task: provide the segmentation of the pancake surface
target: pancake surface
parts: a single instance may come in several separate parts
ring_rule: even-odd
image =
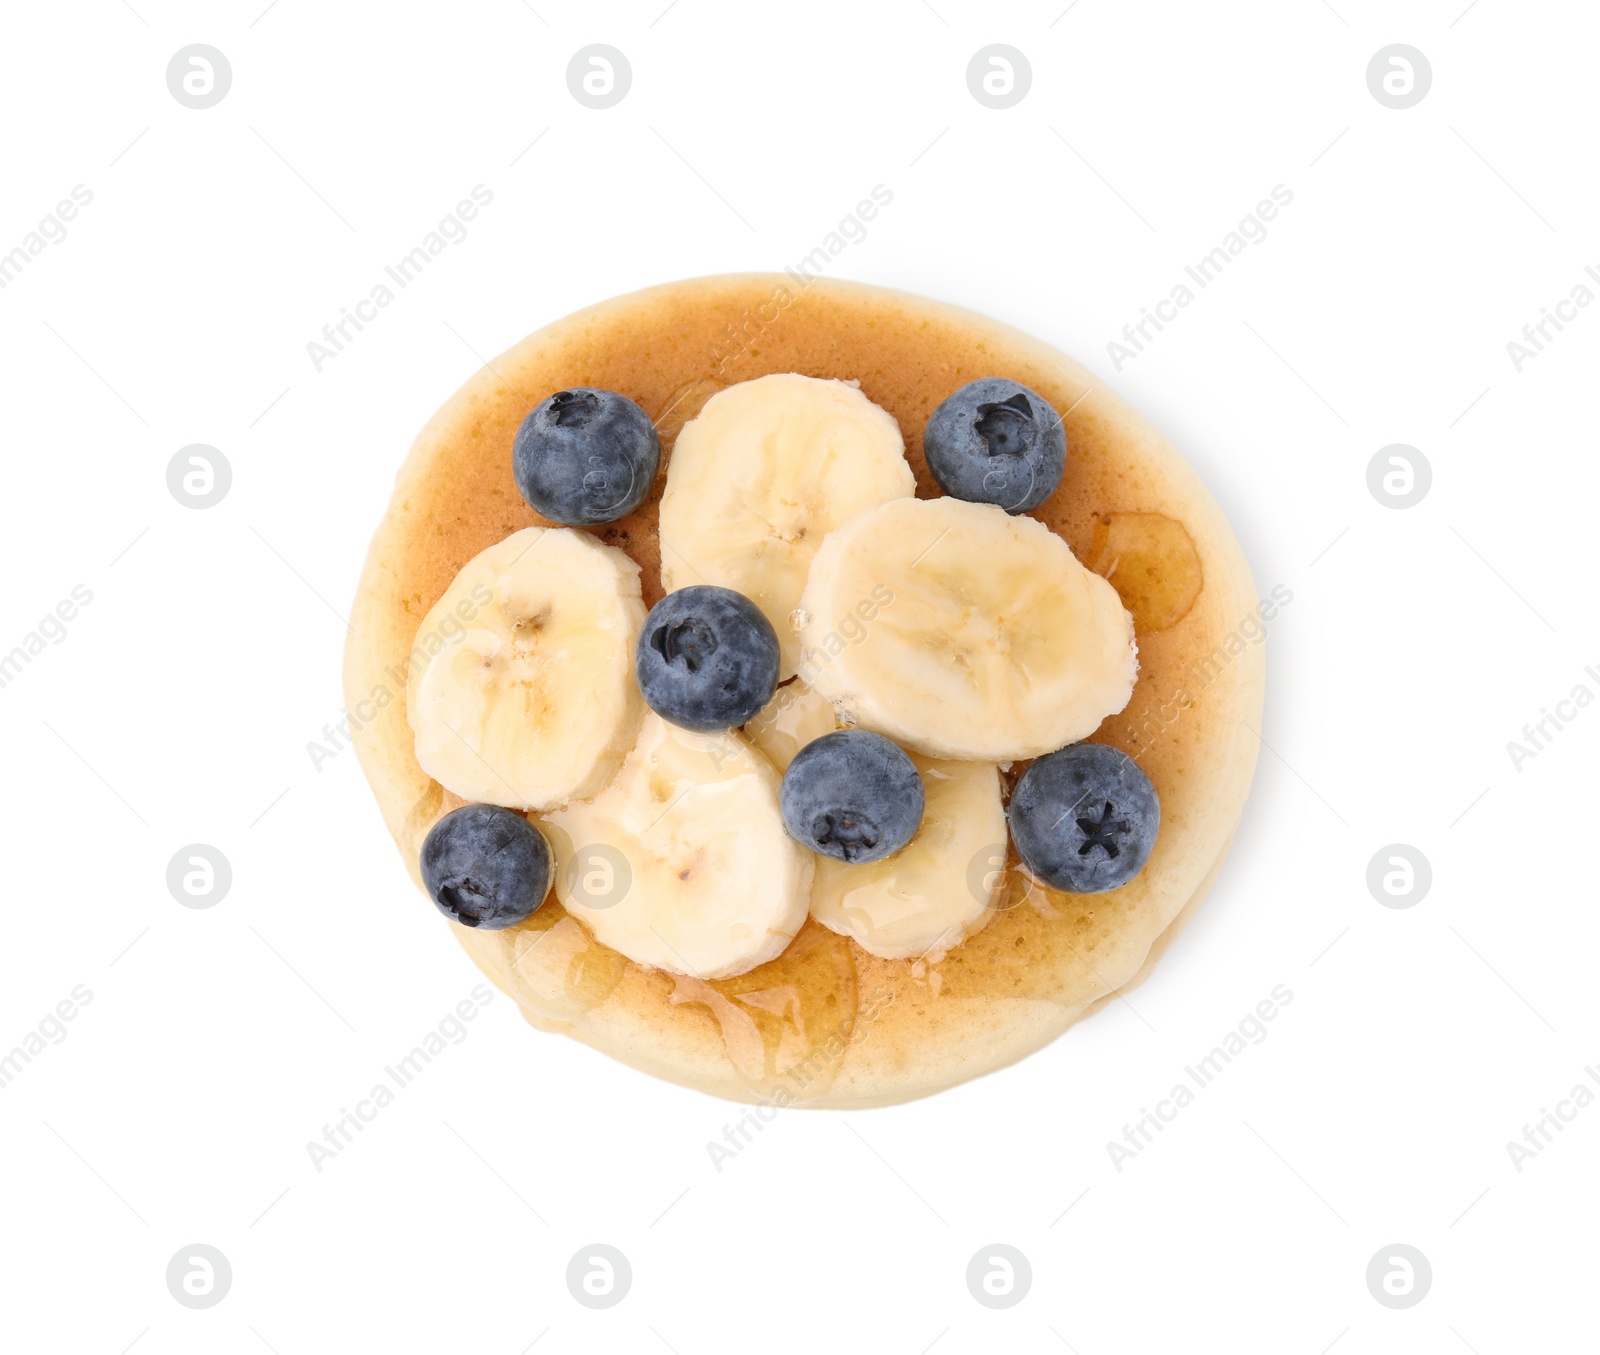
[[[523,502],[511,475],[511,442],[526,411],[553,391],[580,384],[621,391],[657,420],[666,461],[678,429],[717,388],[782,371],[851,381],[899,421],[920,498],[940,494],[921,454],[927,416],[953,390],[976,377],[1004,375],[1033,388],[1065,416],[1067,471],[1057,492],[1031,514],[1062,536],[1082,562],[1110,579],[1135,617],[1141,669],[1130,705],[1090,737],[1128,751],[1151,778],[1162,801],[1162,831],[1146,869],[1125,887],[1096,897],[1068,895],[1029,883],[1010,860],[1002,906],[985,929],[940,959],[883,961],[810,920],[780,958],[734,979],[710,982],[642,968],[598,943],[551,898],[523,925],[481,933],[446,922],[478,965],[540,1029],[563,1032],[650,1074],[732,1099],[854,1108],[913,1099],[1006,1065],[1047,1043],[1117,989],[1137,981],[1220,868],[1254,771],[1265,667],[1257,600],[1247,565],[1223,515],[1192,469],[1155,430],[1085,369],[1030,337],[976,314],[894,291],[835,281],[760,274],[691,280],[638,292],[583,310],[530,336],[469,379],[424,428],[404,465],[360,579],[344,666],[347,708],[382,706],[354,741],[390,832],[415,879],[422,837],[457,800],[417,765],[403,694],[418,625],[468,559],[516,530],[547,523]],[[640,564],[646,607],[661,597],[657,512],[666,472],[634,515],[590,531]]]

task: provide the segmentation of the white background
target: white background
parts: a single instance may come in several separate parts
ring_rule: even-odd
[[[77,183],[94,201],[0,293],[6,458],[0,652],[82,584],[94,599],[1,693],[8,877],[0,974],[0,1051],[82,984],[93,1000],[0,1095],[6,1180],[2,1343],[17,1351],[650,1351],[1041,1351],[1506,1352],[1589,1345],[1600,1108],[1587,1108],[1519,1172],[1505,1147],[1598,1063],[1592,706],[1518,771],[1505,746],[1595,665],[1595,307],[1517,372],[1505,345],[1600,265],[1593,163],[1600,22],[1587,4],[1261,0],[1255,4],[953,0],[785,4],[477,0],[448,6],[90,0],[5,8],[0,93],[6,147],[0,252],[20,243]],[[1272,634],[1267,744],[1233,853],[1212,897],[1146,985],[1016,1068],[896,1110],[784,1114],[719,1174],[705,1146],[742,1112],[530,1031],[503,997],[337,1159],[316,1172],[305,1147],[479,981],[406,877],[351,753],[314,767],[306,748],[339,713],[343,617],[394,473],[416,429],[483,359],[578,306],[665,279],[794,263],[880,182],[895,198],[832,272],[960,302],[1032,331],[1097,369],[1177,441],[1230,512],[1263,591],[1294,590]],[[1268,233],[1120,373],[1105,347],[1279,183],[1295,195]],[[1278,983],[1295,995],[1269,1032],[1120,1173],[1105,1148]],[[478,183],[494,200],[447,253],[319,374],[305,348]],[[594,1313],[567,1293],[567,1258],[597,1240],[624,1250],[635,1277],[623,1304]],[[168,859],[194,841],[226,853],[235,882],[215,909],[179,908],[164,884]],[[1007,1312],[980,1307],[964,1282],[969,1257],[1001,1241],[1030,1258],[1033,1290]],[[568,94],[566,62],[591,41],[624,51],[634,84],[618,107],[594,112]],[[220,1248],[234,1272],[222,1304],[191,1312],[167,1293],[168,1258],[195,1241]],[[174,502],[164,468],[190,442],[218,446],[234,468],[227,499],[204,512]],[[1394,841],[1423,851],[1435,880],[1419,907],[1380,908],[1364,884],[1369,859]],[[1368,1259],[1396,1241],[1426,1253],[1434,1282],[1420,1306],[1392,1312],[1367,1292]],[[1365,466],[1389,442],[1420,447],[1434,468],[1431,493],[1405,512],[1375,502]],[[194,41],[220,47],[233,66],[228,97],[198,112],[168,94],[167,60]],[[1368,59],[1396,41],[1426,53],[1434,82],[1420,105],[1395,112],[1368,93]],[[967,61],[993,41],[1027,54],[1033,88],[1006,112],[968,94]]]

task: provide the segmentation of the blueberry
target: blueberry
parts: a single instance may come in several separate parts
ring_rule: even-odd
[[[513,451],[513,472],[518,488],[530,506],[550,521],[567,525],[591,526],[615,521],[636,509],[650,492],[660,467],[660,443],[651,421],[637,404],[614,391],[574,386],[551,395],[526,416],[516,434]]]
[[[904,847],[916,833],[923,817],[925,797],[921,776],[908,755],[886,737],[860,729],[846,729],[825,735],[804,746],[790,763],[782,782],[779,805],[789,834],[815,852],[850,864],[881,860]]]
[[[761,710],[774,694],[779,670],[779,644],[773,625],[750,599],[732,589],[697,584],[665,595],[647,614],[636,652],[636,677],[645,701],[656,713],[675,725],[702,732],[723,731],[743,724]]]
[[[425,837],[420,856],[421,872],[427,891],[440,910],[453,921],[469,927],[495,931],[517,924],[537,910],[548,892],[552,876],[551,852],[545,838],[523,815],[497,805],[476,804],[459,807],[440,819]]]
[[[1092,895],[1118,888],[1134,878],[1144,866],[1156,841],[1160,820],[1160,801],[1148,777],[1126,754],[1110,746],[1088,742],[1069,745],[1034,761],[1018,780],[1008,808],[1011,837],[1023,862],[1035,876],[1062,891]]]
[[[1063,422],[1051,404],[1029,388],[1006,378],[990,377],[971,382],[954,392],[933,412],[924,429],[924,452],[930,471],[946,494],[968,501],[995,504],[1014,514],[1029,511],[1045,501],[1059,485],[1065,469],[1066,440]]]

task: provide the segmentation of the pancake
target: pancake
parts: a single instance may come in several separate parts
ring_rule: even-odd
[[[681,281],[606,301],[537,331],[471,377],[423,429],[399,473],[392,501],[371,545],[354,606],[343,677],[359,758],[405,864],[417,881],[420,843],[437,818],[461,802],[420,770],[402,696],[418,624],[467,560],[515,530],[547,523],[525,504],[512,478],[512,439],[527,410],[552,392],[577,384],[619,390],[657,419],[665,458],[680,426],[720,387],[777,371],[851,380],[899,421],[921,498],[940,494],[922,456],[921,430],[935,406],[966,381],[999,374],[1029,385],[1063,413],[1069,446],[1064,482],[1032,515],[1061,535],[1085,564],[1108,577],[1135,618],[1141,669],[1130,705],[1091,736],[1133,756],[1155,784],[1163,808],[1160,835],[1143,873],[1116,891],[1085,897],[1039,887],[1011,863],[994,921],[960,946],[925,960],[880,960],[810,920],[780,958],[734,979],[710,981],[645,969],[599,943],[551,897],[525,923],[498,932],[475,931],[443,920],[482,971],[542,1030],[567,1034],[641,1071],[735,1101],[857,1108],[915,1099],[1009,1064],[1046,1044],[1121,989],[1140,980],[1219,872],[1254,772],[1265,671],[1263,603],[1225,517],[1191,468],[1161,435],[1083,367],[1025,334],[971,312],[888,289],[792,275],[749,274]],[[661,597],[657,513],[665,473],[637,512],[591,532],[641,565],[646,606]],[[1008,768],[1007,790],[1026,764]]]

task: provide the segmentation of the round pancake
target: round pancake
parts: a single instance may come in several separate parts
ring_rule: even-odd
[[[709,982],[640,967],[600,944],[551,897],[525,924],[494,933],[449,926],[484,973],[541,1029],[566,1033],[640,1070],[732,1100],[839,1107],[884,1105],[928,1094],[1006,1065],[1043,1046],[1122,987],[1138,981],[1219,872],[1253,774],[1265,671],[1262,613],[1243,554],[1216,502],[1168,442],[1088,371],[1029,336],[971,312],[883,288],[784,274],[750,274],[671,283],[598,304],[536,332],[472,376],[423,429],[403,466],[359,583],[345,659],[345,692],[358,754],[395,842],[415,879],[422,837],[457,800],[417,766],[403,696],[418,624],[467,560],[513,531],[546,523],[523,502],[511,475],[512,438],[528,409],[554,391],[579,384],[621,391],[656,418],[666,456],[680,426],[720,386],[778,371],[851,380],[899,421],[921,498],[939,495],[922,455],[921,432],[931,410],[957,387],[980,376],[1005,375],[1032,387],[1062,412],[1069,442],[1066,475],[1057,493],[1031,514],[1063,536],[1081,560],[1109,578],[1135,617],[1142,668],[1130,705],[1092,736],[1134,756],[1155,784],[1163,808],[1159,839],[1145,870],[1125,887],[1096,897],[1064,894],[1030,882],[1011,856],[1001,905],[987,928],[941,957],[886,962],[810,921],[780,958],[734,979]],[[592,533],[640,563],[646,606],[661,596],[656,514],[665,474],[638,512]]]

